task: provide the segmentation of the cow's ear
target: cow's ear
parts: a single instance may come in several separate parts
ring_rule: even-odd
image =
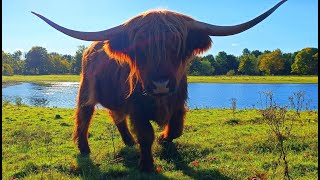
[[[190,57],[192,55],[196,55],[204,52],[208,50],[211,46],[212,42],[210,36],[202,32],[196,30],[190,29],[188,33],[187,40],[186,49],[187,47],[187,53]]]
[[[105,41],[104,49],[105,51],[109,56],[109,57],[114,59],[120,62],[127,62],[130,60],[129,53],[129,41],[127,33],[122,32],[124,33],[119,33],[112,38],[112,39]]]

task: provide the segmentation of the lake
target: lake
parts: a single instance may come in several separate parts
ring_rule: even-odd
[[[192,109],[197,108],[232,108],[231,99],[235,97],[237,109],[245,109],[266,107],[264,106],[265,96],[263,92],[272,91],[275,102],[280,105],[290,105],[289,96],[293,96],[293,93],[304,91],[304,98],[303,109],[305,109],[307,104],[309,109],[318,109],[318,84],[228,84],[206,83],[189,83],[188,86],[189,97],[188,102],[188,107]],[[79,84],[78,82],[53,82],[46,85],[42,85],[31,83],[24,83],[8,86],[2,88],[2,99],[13,101],[16,97],[20,97],[23,103],[28,105],[37,106],[71,108],[75,108],[76,104],[76,100]],[[101,105],[96,107],[101,108]]]

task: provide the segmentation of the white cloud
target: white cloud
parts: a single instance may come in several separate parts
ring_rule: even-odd
[[[234,47],[235,46],[239,46],[239,43],[233,43],[230,45]]]

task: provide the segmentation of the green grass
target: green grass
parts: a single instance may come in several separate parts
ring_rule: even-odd
[[[188,82],[192,82],[215,83],[272,83],[311,83],[318,84],[318,76],[188,76]],[[63,82],[61,81],[80,82],[80,75],[47,75],[31,76],[27,76],[15,75],[13,76],[2,76],[2,84],[13,82],[35,82],[58,81]]]
[[[126,147],[122,142],[119,134],[105,111],[99,110],[95,112],[89,132],[89,141],[92,153],[89,157],[80,156],[76,146],[71,141],[71,136],[73,129],[73,119],[74,109],[50,108],[19,106],[8,104],[3,104],[2,109],[2,179],[18,178],[23,179],[144,179],[246,179],[251,176],[265,173],[269,178],[272,174],[272,166],[277,158],[268,128],[263,122],[257,110],[237,110],[234,118],[230,109],[209,109],[191,110],[187,114],[183,135],[172,144],[165,147],[159,145],[155,142],[153,146],[153,153],[155,160],[155,166],[162,169],[160,173],[148,175],[140,173],[137,168],[138,159],[138,146]],[[291,138],[285,141],[288,149],[289,172],[294,179],[317,179],[318,169],[318,111],[314,112],[302,112],[301,119],[294,122]],[[157,136],[161,130],[157,125],[153,124]],[[278,174],[276,180],[283,177]],[[114,140],[112,140],[112,132],[114,132]],[[56,118],[58,114],[62,118]]]
[[[13,76],[2,76],[2,84],[6,83],[15,82],[47,82],[45,81],[54,82],[79,82],[80,80],[80,76],[78,75],[37,75],[33,76],[29,75],[27,76],[19,75],[15,75]]]

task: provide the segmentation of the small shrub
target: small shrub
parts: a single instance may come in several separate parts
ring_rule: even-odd
[[[56,114],[55,117],[55,119],[62,119],[62,117],[58,114]]]
[[[300,112],[301,112],[304,101],[304,98],[305,92],[301,90],[300,91],[294,92],[293,95],[288,98],[290,102],[292,109],[294,109],[295,110],[297,115],[298,115],[299,118],[300,116]]]
[[[284,143],[290,138],[294,117],[291,117],[287,115],[287,106],[281,106],[277,105],[274,101],[273,93],[270,91],[268,91],[264,93],[266,101],[266,108],[261,110],[260,111],[261,114],[266,123],[270,128],[271,133],[269,132],[267,133],[273,136],[275,147],[275,152],[277,152],[278,156],[277,163],[275,167],[273,167],[273,169],[274,173],[277,169],[278,165],[284,164],[283,165],[283,179],[292,179],[289,173],[289,165],[287,159],[288,151],[287,153],[288,147],[287,149],[288,145]],[[261,101],[261,105],[263,104]]]
[[[237,99],[236,98],[232,98],[231,101],[232,107],[233,117],[235,117],[236,105]]]
[[[6,106],[10,104],[10,101],[8,100],[4,100],[3,98],[2,103],[2,107]]]
[[[226,74],[226,76],[234,76],[235,75],[235,71],[233,70],[229,70]]]
[[[14,101],[17,106],[21,106],[23,103],[22,102],[22,98],[20,97],[15,97]]]

